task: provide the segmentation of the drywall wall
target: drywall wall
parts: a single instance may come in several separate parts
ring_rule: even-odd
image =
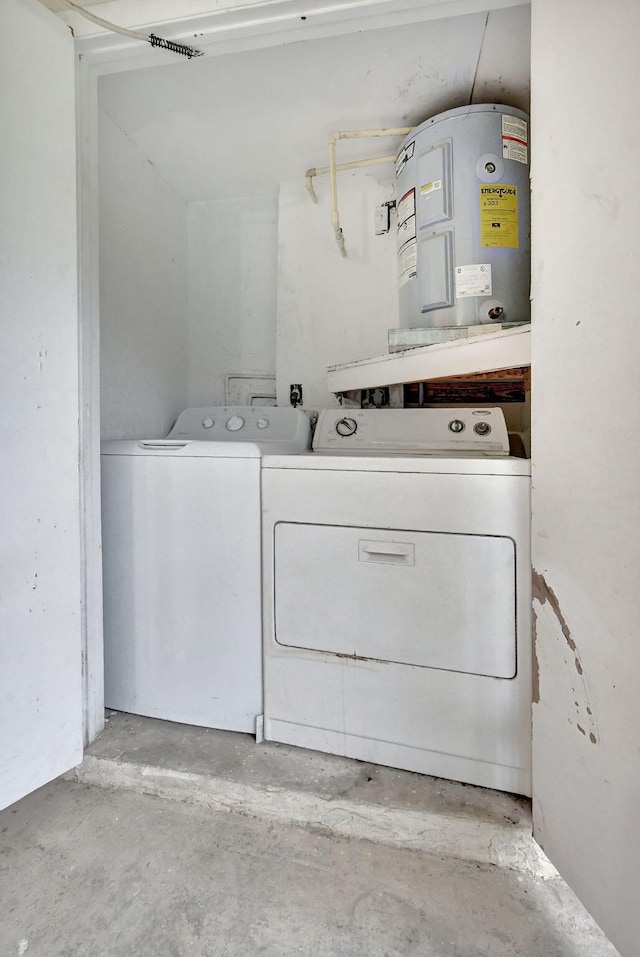
[[[495,10],[487,13],[485,30],[474,78],[471,99],[471,103],[505,103],[529,113],[530,99],[530,25],[531,13],[529,5]]]
[[[303,403],[310,408],[332,407],[338,402],[328,391],[326,371],[328,365],[380,354],[387,351],[387,329],[397,325],[396,243],[393,231],[383,236],[374,235],[373,210],[393,196],[393,166],[371,176],[363,170],[339,173],[339,199],[341,220],[348,256],[342,259],[331,228],[329,185],[326,178],[316,184],[319,205],[312,205],[302,180],[281,184],[278,225],[279,231],[277,354],[277,404],[288,404],[290,383],[303,385]]]
[[[188,328],[187,287],[187,205],[162,178],[151,163],[102,110],[99,119],[101,408],[102,438],[164,437],[187,401],[187,350]]]
[[[534,706],[534,809],[536,837],[624,957],[637,955],[640,926],[638,903],[639,836],[634,823],[640,784],[638,689],[640,685],[638,586],[640,578],[640,497],[637,490],[640,467],[637,382],[640,357],[637,312],[640,135],[631,119],[638,112],[640,8],[633,0],[615,0],[604,9],[596,0],[534,0],[532,11],[533,271],[533,548],[536,649],[539,677]]]
[[[7,805],[78,763],[82,756],[81,613],[78,348],[76,244],[75,127],[73,41],[66,27],[34,0],[5,0],[0,9],[0,86],[20,93],[0,98],[3,148],[0,152],[0,244],[2,248],[0,381],[2,390],[3,464],[0,473],[0,560],[2,587],[0,606],[0,807]],[[29,55],[24,57],[24,39],[28,37]]]
[[[188,225],[189,297],[188,400],[190,406],[225,404],[225,375],[254,373],[275,375],[277,223],[277,201],[275,196],[238,198],[217,202],[189,204]]]

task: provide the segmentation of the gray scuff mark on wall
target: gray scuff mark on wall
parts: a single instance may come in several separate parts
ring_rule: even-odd
[[[579,720],[575,721],[577,730],[593,744],[598,743],[598,733],[583,664],[576,644],[555,592],[547,583],[544,576],[532,568],[533,621],[533,660],[532,701],[537,704],[540,700],[540,679],[537,643],[539,612],[536,608],[536,601],[541,608],[547,604],[556,626],[553,630],[557,633],[557,625],[573,657],[573,662],[578,678],[571,678],[571,689],[574,695],[573,703]],[[583,726],[587,724],[588,732]],[[573,723],[572,717],[568,720]]]

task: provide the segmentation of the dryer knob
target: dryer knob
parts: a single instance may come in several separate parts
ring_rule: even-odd
[[[474,432],[482,437],[489,435],[491,431],[491,426],[486,421],[482,421],[474,424]]]
[[[268,427],[269,425],[269,420],[265,418],[259,418],[256,423],[258,429],[264,429]]]
[[[344,417],[336,422],[335,430],[339,436],[346,437],[351,436],[356,433],[358,426],[356,420],[350,417]]]
[[[459,419],[455,419],[450,421],[448,427],[450,431],[457,434],[462,432],[465,428],[465,423]]]
[[[226,421],[226,429],[229,431],[234,432],[239,430],[243,428],[245,421],[241,416],[237,415],[233,415]]]
[[[215,424],[214,419],[210,417],[206,417],[203,421],[202,424],[203,428],[208,429],[212,428]]]

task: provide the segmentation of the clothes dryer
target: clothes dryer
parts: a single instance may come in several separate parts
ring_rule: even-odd
[[[107,441],[102,444],[102,490],[105,672],[105,702],[108,708],[219,729],[254,732],[257,716],[262,714],[260,457],[265,449],[289,454],[310,447],[309,418],[298,409],[268,407],[211,407],[185,410],[165,440]]]
[[[377,410],[321,411],[312,453],[289,458],[270,456],[263,458],[263,596],[265,676],[265,735],[268,739],[521,794],[530,794],[531,738],[531,654],[529,522],[530,462],[508,456],[508,439],[501,409]]]

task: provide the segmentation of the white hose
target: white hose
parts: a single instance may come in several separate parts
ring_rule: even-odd
[[[346,259],[346,251],[343,232],[340,226],[337,203],[337,183],[335,153],[335,139],[330,136],[329,143],[329,166],[331,189],[331,219],[334,230],[335,239],[339,247],[342,257]]]
[[[385,128],[364,130],[346,131],[337,131],[329,134],[336,139],[351,138],[367,138],[406,135],[412,131],[415,127],[405,127],[403,128]]]
[[[61,0],[63,5],[75,11],[87,19],[107,30],[138,40],[149,42],[149,36],[140,32],[131,30],[109,22],[97,16],[72,2],[72,0]]]
[[[114,24],[95,15],[70,0],[61,0],[64,6],[76,12],[84,18],[107,30],[133,39],[149,43],[154,47],[168,50],[191,58],[203,55],[203,51],[199,51],[188,45],[177,41],[164,39],[153,34],[149,35]]]

